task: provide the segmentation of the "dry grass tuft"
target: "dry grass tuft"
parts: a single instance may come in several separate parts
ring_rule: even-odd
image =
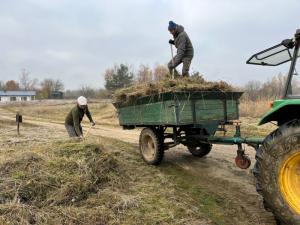
[[[80,207],[85,205],[85,201],[90,198],[102,189],[109,187],[121,188],[127,183],[126,180],[128,176],[122,168],[121,163],[117,157],[117,153],[103,151],[103,146],[91,143],[80,143],[72,141],[52,143],[51,146],[39,145],[34,147],[31,151],[15,152],[8,158],[0,164],[0,173],[1,177],[0,188],[0,209],[2,221],[19,221],[12,224],[49,224],[74,224],[63,222],[72,219],[77,222],[83,220],[82,224],[88,223],[90,218],[95,213],[92,224],[106,224],[106,218],[98,215],[100,213],[86,211],[85,207]],[[100,206],[104,203],[100,201],[96,204]],[[57,210],[59,215],[54,216]],[[53,149],[49,153],[49,147]]]
[[[270,111],[270,102],[272,101],[266,100],[254,101],[246,100],[242,100],[240,103],[240,108],[239,106],[240,111],[240,115],[243,117],[261,118],[269,109]]]

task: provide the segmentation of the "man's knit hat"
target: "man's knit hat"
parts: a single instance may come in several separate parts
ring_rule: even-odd
[[[177,24],[175,22],[171,21],[169,21],[169,23],[168,30],[171,31],[169,30],[174,30],[176,28]]]

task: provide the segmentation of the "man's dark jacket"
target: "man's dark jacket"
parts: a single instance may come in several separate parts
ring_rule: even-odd
[[[85,109],[81,109],[77,104],[76,106],[72,108],[72,109],[68,114],[65,120],[65,124],[73,126],[75,130],[77,135],[79,136],[83,135],[82,134],[80,127],[80,124],[85,114],[89,119],[91,123],[93,120],[91,116],[90,112],[87,105]]]
[[[181,63],[184,57],[185,58],[190,58],[192,59],[194,55],[194,51],[193,46],[190,39],[187,34],[184,30],[184,27],[180,25],[177,25],[176,28],[176,32],[174,36],[174,43],[177,49],[177,54],[175,57],[174,63],[174,67],[175,67]]]

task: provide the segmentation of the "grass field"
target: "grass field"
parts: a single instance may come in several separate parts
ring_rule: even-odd
[[[23,105],[25,104],[6,105],[0,106],[4,109],[14,113],[18,112],[26,117],[27,116],[33,117],[37,120],[43,121],[47,121],[60,123],[64,123],[65,118],[68,112],[75,106],[75,102],[66,101],[60,102],[62,101],[56,101],[52,102],[42,102],[38,104],[31,104]],[[116,111],[112,104],[107,103],[103,102],[93,102],[89,104],[89,109],[91,112],[94,120],[100,124],[105,125],[109,125],[116,126],[118,125]]]
[[[269,100],[251,101],[249,101],[241,100],[239,110],[240,108],[240,114],[242,117],[261,118],[269,109],[270,111],[270,103],[273,101]]]
[[[1,224],[155,224],[197,224],[204,221],[212,221],[203,213],[202,208],[195,205],[188,207],[195,201],[182,191],[174,178],[158,168],[154,167],[149,167],[142,162],[132,146],[124,142],[98,137],[82,142],[70,140],[57,131],[55,136],[46,134],[56,132],[53,130],[38,128],[39,134],[33,134],[33,128],[28,125],[22,128],[24,134],[19,137],[10,134],[2,135],[0,144],[1,148],[0,155],[0,171],[1,175],[0,190],[0,218]],[[208,206],[217,204],[215,199],[207,197],[204,192],[203,197]],[[212,219],[221,220],[221,216],[213,215]],[[10,127],[12,123],[7,123],[6,128]]]
[[[1,107],[5,109],[14,113],[19,112],[26,117],[27,116],[33,117],[37,120],[54,122],[63,124],[66,116],[69,111],[74,107],[74,102],[62,102],[56,101],[56,102],[36,104],[24,106],[25,105],[5,105]],[[265,136],[273,130],[277,127],[271,124],[267,124],[262,126],[257,125],[261,116],[269,110],[269,101],[252,102],[250,101],[242,101],[240,104],[240,110],[242,126],[242,133],[246,136]],[[105,102],[93,102],[89,104],[89,108],[96,123],[100,125],[114,126],[118,126],[118,120],[116,111],[113,105],[109,103]],[[232,129],[228,127],[229,130],[228,135],[232,135]]]
[[[15,127],[15,122],[0,118],[0,176],[0,224],[39,224],[127,224],[225,224],[252,224],[250,217],[234,200],[227,200],[223,195],[207,187],[206,182],[195,178],[195,176],[180,166],[170,162],[159,167],[149,166],[144,163],[137,152],[137,146],[115,139],[92,135],[85,141],[70,140],[63,129],[58,129],[55,123],[63,124],[66,113],[73,107],[73,103],[55,104],[23,105],[9,105],[2,107],[1,113],[5,112],[13,114],[18,111],[24,115],[21,136],[16,136],[15,131],[9,131]],[[103,103],[90,103],[90,109],[97,123],[101,125],[116,127],[118,124],[114,108],[111,104]],[[260,130],[256,125],[258,119],[241,118],[245,125],[243,131],[245,135],[264,135],[274,128],[269,125]],[[39,121],[54,122],[52,127],[45,127],[25,121],[29,116]]]

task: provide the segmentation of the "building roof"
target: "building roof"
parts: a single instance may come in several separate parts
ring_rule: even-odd
[[[0,96],[34,96],[36,95],[36,91],[0,91]]]

